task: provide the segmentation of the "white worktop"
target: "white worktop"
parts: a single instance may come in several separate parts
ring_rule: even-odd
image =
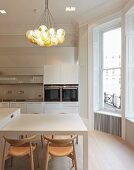
[[[20,113],[20,109],[12,108],[0,108],[0,128],[4,127],[7,123],[11,121],[11,119],[12,119],[19,115]]]
[[[88,131],[81,119],[79,115],[73,114],[21,114],[15,118],[4,127],[0,130],[5,131],[12,131],[17,132],[22,131],[32,131],[36,132],[40,131],[45,132],[43,131],[51,132],[49,131],[61,132],[61,133],[69,131],[80,132]]]

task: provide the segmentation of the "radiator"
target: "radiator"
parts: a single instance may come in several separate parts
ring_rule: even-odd
[[[100,131],[112,134],[116,136],[120,136],[121,138],[121,131],[122,133],[121,127],[122,129],[121,124],[121,117],[110,115],[103,114],[97,113],[95,113],[94,116],[94,129]]]

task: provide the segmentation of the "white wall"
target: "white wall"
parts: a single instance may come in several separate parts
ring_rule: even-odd
[[[79,63],[80,87],[80,114],[85,120],[89,129],[89,130],[93,130],[94,126],[94,122],[93,105],[93,92],[92,88],[93,82],[92,70],[93,65],[92,46],[93,39],[92,32],[92,25],[90,26],[86,25],[79,28],[79,50],[78,57]]]
[[[85,119],[89,118],[88,117],[87,103],[88,101],[88,71],[87,72],[88,66],[88,25],[86,25],[84,26],[79,28],[79,43],[78,54],[79,66],[79,70],[80,86],[80,92],[79,96],[80,102],[80,115]]]
[[[46,64],[50,64],[69,63],[76,63],[78,58],[77,55],[77,47],[53,47],[49,48],[43,47],[17,47],[11,48],[7,47],[5,48],[0,48],[0,67],[43,67],[45,63]]]
[[[125,122],[125,126],[126,124],[125,129],[125,138],[126,142],[134,148],[134,121],[126,119]]]

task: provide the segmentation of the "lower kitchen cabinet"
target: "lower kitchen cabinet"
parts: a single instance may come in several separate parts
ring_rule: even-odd
[[[0,108],[20,108],[22,114],[23,113],[43,113],[43,102],[0,102]]]
[[[79,107],[78,102],[72,102],[74,103],[70,102],[69,103],[67,102],[65,103],[63,103],[62,106],[63,113],[71,113],[78,114],[79,112]]]
[[[79,109],[78,102],[44,102],[44,113],[49,113],[47,114],[51,113],[49,114],[54,113],[75,113],[75,114],[79,113]]]
[[[79,106],[78,102],[0,102],[0,108],[20,108],[22,114],[23,113],[46,113],[50,114],[65,113],[72,113],[76,114],[79,113]]]
[[[0,102],[0,108],[9,108],[9,102]]]
[[[43,107],[44,109],[43,105],[43,102],[28,102],[27,105],[27,113],[43,113]]]
[[[44,113],[52,114],[51,113],[53,114],[54,113],[62,113],[62,106],[61,102],[44,102]]]
[[[27,113],[27,106],[26,102],[10,102],[10,108],[20,108],[22,114],[23,113]]]

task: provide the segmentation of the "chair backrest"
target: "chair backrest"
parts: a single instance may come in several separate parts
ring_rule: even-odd
[[[19,139],[14,139],[8,138],[4,136],[3,136],[6,142],[13,146],[20,146],[27,143],[29,143],[37,136],[33,135],[35,136],[31,136],[27,138]]]
[[[60,139],[50,138],[46,136],[44,136],[44,140],[45,138],[52,147],[52,145],[55,146],[62,146],[60,147],[64,146],[67,146],[73,143],[74,139],[78,136],[74,135],[73,137],[71,134],[69,138],[62,139],[64,138]]]

